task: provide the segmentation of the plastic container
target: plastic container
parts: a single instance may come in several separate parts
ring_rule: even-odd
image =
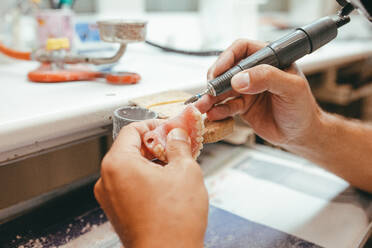
[[[68,9],[61,9],[57,10],[43,10],[39,12],[36,16],[37,21],[38,25],[37,29],[38,39],[38,47],[45,47],[46,43],[49,38],[68,38],[71,44],[73,44],[74,34],[74,27],[73,16],[74,16],[72,11]]]

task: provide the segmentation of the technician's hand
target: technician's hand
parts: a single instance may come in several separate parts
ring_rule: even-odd
[[[196,105],[202,113],[207,112],[208,119],[215,120],[221,119],[239,114],[255,131],[261,137],[274,144],[283,146],[293,144],[301,145],[307,140],[316,126],[319,122],[321,111],[316,102],[312,94],[307,81],[303,75],[294,65],[285,72],[269,65],[259,65],[242,72],[236,75],[232,78],[232,86],[234,90],[217,97],[205,96],[196,103]],[[216,62],[211,68],[208,73],[208,79],[212,79],[221,74],[249,55],[264,47],[263,43],[254,42],[246,40],[238,40],[222,53]],[[231,97],[233,98],[224,103],[223,101]]]
[[[141,153],[142,146],[141,137],[146,131],[154,129],[158,121],[148,121],[132,124],[123,128],[112,147],[103,160],[101,172],[101,177],[95,186],[95,196],[110,220],[126,248],[149,247],[157,248],[176,247],[202,247],[207,224],[208,208],[208,197],[200,167],[192,157],[189,138],[186,132],[181,129],[174,129],[168,134],[167,153],[169,163],[165,166],[161,166],[148,160]]]

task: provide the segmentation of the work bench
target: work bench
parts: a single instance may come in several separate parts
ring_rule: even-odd
[[[7,164],[71,142],[75,142],[85,138],[102,135],[110,127],[113,110],[128,103],[130,99],[163,91],[179,89],[195,92],[205,86],[206,73],[210,65],[215,61],[216,57],[201,57],[178,55],[162,52],[142,44],[130,46],[120,65],[120,68],[140,73],[142,78],[140,84],[125,86],[111,85],[103,81],[87,82],[51,83],[32,83],[27,80],[27,73],[36,67],[38,63],[14,63],[0,66],[2,77],[0,96],[2,100],[0,120],[0,165]],[[372,54],[372,45],[367,42],[346,42],[340,41],[326,46],[319,51],[300,60],[298,64],[305,74],[324,72],[331,68],[336,68],[369,58]]]
[[[111,129],[113,110],[128,103],[129,99],[169,90],[181,90],[196,92],[204,87],[208,68],[215,61],[216,57],[202,57],[188,56],[166,53],[143,44],[130,45],[117,68],[137,72],[142,76],[141,83],[134,85],[111,85],[103,81],[58,83],[50,84],[28,82],[27,73],[39,65],[34,62],[17,62],[0,65],[1,80],[0,87],[0,188],[7,191],[0,194],[0,223],[67,191],[95,180],[98,176],[100,161],[110,145]],[[308,75],[323,73],[357,62],[372,58],[372,45],[370,41],[335,41],[313,54],[301,59],[298,63],[299,67]],[[45,182],[45,177],[50,177]]]

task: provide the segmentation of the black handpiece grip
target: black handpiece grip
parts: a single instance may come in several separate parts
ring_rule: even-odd
[[[337,35],[337,28],[336,21],[329,17],[325,17],[314,22],[306,26],[297,29],[293,32],[276,41],[273,42],[267,46],[241,61],[235,66],[218,77],[208,82],[208,89],[210,94],[217,96],[230,90],[231,90],[231,80],[233,76],[242,71],[261,64],[267,64],[282,69],[286,68],[300,58],[311,53],[334,39]]]
[[[269,64],[274,66],[278,66],[278,61],[276,56],[272,49],[268,46],[267,46],[241,61],[235,66],[220,76],[208,82],[208,87],[214,96],[219,95],[231,90],[231,80],[233,76],[242,71],[260,64]]]

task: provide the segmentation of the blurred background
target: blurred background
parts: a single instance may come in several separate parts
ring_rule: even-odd
[[[0,5],[0,42],[15,49],[28,51],[38,49],[45,49],[48,38],[69,38],[70,44],[69,49],[80,54],[92,53],[96,56],[110,54],[117,50],[118,44],[101,42],[96,21],[108,19],[143,19],[148,21],[146,40],[165,47],[188,51],[224,50],[235,40],[241,38],[270,42],[288,33],[295,28],[309,23],[314,20],[324,16],[336,14],[340,7],[335,0],[176,0],[23,0],[1,0]],[[371,77],[371,58],[340,68],[334,68],[334,72],[327,76],[323,73],[305,72],[320,103],[325,109],[351,117],[372,120],[372,102],[369,91],[363,90],[362,96],[357,92],[357,97],[353,97],[354,91],[367,84]],[[350,41],[358,47],[361,43],[372,44],[372,25],[354,10],[351,23],[341,28],[337,38],[332,44],[340,46],[350,47]],[[148,51],[155,48],[142,44],[134,44],[130,49],[140,47],[138,51]],[[0,54],[0,63],[13,63],[16,62]],[[328,90],[336,85],[340,86],[331,95]],[[323,81],[333,82],[332,86],[324,86]],[[328,50],[329,44],[320,50]],[[352,86],[349,79],[353,81]]]
[[[99,11],[100,5],[105,2],[120,2],[117,4],[125,4],[134,2],[138,2],[146,11],[198,11],[199,3],[204,0],[201,0],[141,0],[132,1],[126,0],[108,1],[100,0],[80,0],[76,2],[74,8],[77,12],[92,13]],[[267,0],[264,6],[260,7],[261,10],[266,11],[287,11],[290,9],[290,5],[294,2],[308,2],[310,1],[292,0]],[[1,0],[1,6],[3,7],[8,6],[16,1],[13,0]],[[310,2],[316,2],[323,3],[330,2],[332,3],[336,1],[327,0],[319,1],[315,0]],[[44,7],[50,7],[50,3],[46,1],[41,5]],[[221,0],[214,0],[219,1]]]
[[[134,1],[128,0],[67,0],[63,2],[71,3],[70,7],[75,14],[74,21],[78,23],[82,21],[90,21],[94,23],[97,19],[108,18],[143,18],[150,20],[149,37],[169,45],[185,45],[189,48],[197,49],[204,48],[224,48],[235,39],[240,38],[258,39],[269,41],[274,39],[281,35],[280,31],[304,24],[325,15],[334,14],[338,6],[335,0],[206,0],[138,0]],[[40,10],[51,9],[57,0],[1,0],[0,5],[0,15],[2,20],[0,26],[0,37],[3,43],[19,48],[36,47],[42,45],[37,40],[36,34],[37,24],[32,16],[37,16]],[[354,38],[370,36],[370,28],[366,26],[367,21],[362,20],[354,20],[352,25],[348,25],[349,32],[344,32],[341,38]],[[174,22],[157,24],[163,15],[174,16]],[[181,22],[188,18],[178,18],[181,16],[185,17],[185,12],[189,18],[191,14],[198,17],[197,22],[189,23]],[[182,33],[178,30],[182,26]],[[358,27],[357,31],[353,26]]]
[[[266,41],[273,41],[297,27],[307,24],[320,17],[337,13],[339,7],[336,0],[79,0],[0,0],[0,51],[2,44],[10,48],[22,51],[49,50],[46,44],[49,39],[60,38],[64,41],[69,40],[69,46],[51,49],[51,53],[63,54],[70,49],[73,54],[101,57],[112,56],[118,49],[119,44],[101,42],[96,22],[100,20],[113,19],[143,19],[148,21],[146,39],[147,43],[130,44],[123,59],[114,64],[120,70],[137,71],[138,68],[145,68],[138,73],[148,73],[145,82],[154,83],[141,89],[141,94],[148,94],[150,87],[158,87],[157,83],[168,81],[173,84],[180,84],[196,79],[204,80],[207,69],[217,57],[215,52],[213,56],[203,57],[181,55],[167,52],[149,45],[149,41],[168,48],[175,48],[184,51],[222,51],[235,40],[241,38]],[[298,63],[308,79],[313,92],[319,104],[327,111],[362,120],[372,122],[372,25],[355,11],[352,15],[351,23],[341,28],[337,39],[313,54],[306,57]],[[22,160],[12,161],[5,166],[0,166],[0,188],[4,189],[0,198],[0,223],[48,200],[66,192],[91,182],[97,178],[101,160],[112,142],[111,134],[68,146]],[[28,90],[49,89],[52,93],[59,94],[58,87],[71,87],[71,91],[88,97],[89,93],[72,89],[76,85],[62,84],[58,85],[29,83],[25,78],[25,74],[40,65],[36,62],[22,62],[6,57],[0,52],[0,72],[2,69],[2,87],[7,87],[7,82],[12,93],[5,97],[1,96],[5,113],[24,109],[25,104],[29,104],[32,111],[33,103],[44,102],[48,106],[49,97],[29,94]],[[88,83],[85,89],[97,90],[97,96],[105,93],[102,104],[106,106],[106,102],[122,101],[119,87],[113,87],[102,82]],[[248,128],[246,145],[264,142]],[[26,92],[32,101],[14,101],[24,95],[18,92]],[[95,70],[106,72],[112,67],[98,66]],[[176,76],[177,80],[164,76],[168,73]],[[14,103],[15,108],[6,101],[7,97]],[[41,149],[39,140],[32,144]],[[66,94],[64,101],[68,101],[70,96]],[[154,60],[158,69],[153,69]],[[26,136],[23,130],[18,135]],[[16,151],[14,159],[20,155]],[[0,247],[2,237],[0,228]],[[79,98],[82,103],[90,105]],[[100,115],[92,112],[95,117]],[[25,225],[20,220],[20,226]]]
[[[69,33],[71,41],[73,36],[72,32],[81,32],[81,23],[89,23],[94,24],[96,20],[107,18],[143,18],[149,20],[148,37],[165,45],[179,46],[191,49],[200,49],[213,48],[224,49],[234,40],[240,38],[256,39],[270,41],[275,39],[285,32],[294,27],[305,24],[319,17],[335,13],[338,7],[335,0],[198,0],[138,0],[134,1],[128,0],[67,0],[63,1],[53,0],[1,0],[0,5],[0,38],[3,43],[18,48],[36,48],[43,45],[38,28],[40,28],[40,12],[54,8],[55,2],[65,2],[69,4],[69,9],[73,10],[75,27],[71,27],[71,31],[63,31]],[[348,32],[343,32],[340,39],[371,38],[371,29],[367,22],[361,18],[354,18],[352,24],[347,26]],[[174,21],[165,23],[163,17],[169,20],[170,15]],[[79,41],[73,40],[75,47],[79,45]]]
[[[122,0],[111,0],[107,1],[101,0],[94,1],[90,0],[80,0],[75,3],[74,9],[78,12],[93,13],[100,10],[100,5],[105,4],[103,3],[111,2],[125,5],[129,4],[133,4],[133,2],[137,2],[138,6],[142,6],[145,10],[150,12],[153,11],[198,11],[199,5],[203,0],[138,0],[134,1]],[[305,3],[310,1],[292,0],[265,0],[267,1],[260,1],[266,3],[259,8],[264,11],[289,11],[291,6],[297,2]],[[321,1],[315,0],[311,3],[317,2],[326,5],[329,3],[332,5],[336,5],[334,0],[325,0]],[[5,5],[14,2],[14,0],[5,0],[1,3]],[[49,7],[50,5],[47,1],[41,4],[44,7]],[[214,0],[218,2],[222,0]]]
[[[70,44],[69,49],[80,54],[93,53],[97,55],[115,52],[118,44],[104,43],[100,39],[96,21],[107,19],[143,19],[148,21],[146,40],[165,47],[179,49],[185,51],[225,50],[234,40],[241,38],[270,42],[298,27],[309,23],[314,20],[323,16],[336,14],[339,6],[335,0],[181,0],[34,0],[1,0],[0,5],[0,42],[15,49],[28,51],[38,49],[45,49],[48,38],[69,38]],[[342,46],[348,42],[357,42],[371,44],[372,36],[372,25],[354,10],[351,23],[342,28],[333,44]],[[349,102],[340,105],[339,98],[332,99],[333,94],[323,93],[317,94],[316,88],[321,80],[321,76],[314,73],[307,73],[309,80],[314,81],[312,85],[316,96],[321,100],[336,105],[335,109],[324,107],[351,117],[361,117],[362,112],[357,101],[349,101],[357,104],[357,112],[352,105],[349,111],[345,106],[350,106]],[[338,71],[339,75],[336,81],[340,84],[350,81],[348,75],[360,74],[359,78],[362,83],[354,83],[346,92],[364,85],[372,74],[370,69],[371,61],[362,62],[363,67],[358,64]],[[0,54],[0,63],[14,63],[14,61]],[[132,48],[139,46],[143,49],[154,49],[142,44],[136,44]],[[349,97],[351,93],[341,93]],[[370,108],[371,116],[372,120],[372,108]],[[320,50],[327,49],[328,45]]]

